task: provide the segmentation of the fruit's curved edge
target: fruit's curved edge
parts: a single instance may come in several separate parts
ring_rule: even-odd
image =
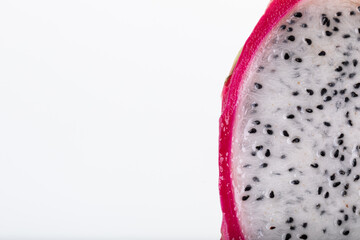
[[[219,122],[219,187],[221,206],[223,214],[223,220],[221,230],[222,240],[245,240],[237,216],[232,180],[231,181],[232,136],[236,111],[242,80],[253,57],[254,53],[275,25],[298,3],[303,0],[272,0],[268,6],[267,10],[258,23],[242,49],[240,56],[225,83],[222,94],[222,113]]]

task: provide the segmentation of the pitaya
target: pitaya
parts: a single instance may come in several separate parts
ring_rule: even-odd
[[[223,215],[222,239],[251,240],[275,240],[304,239],[325,240],[360,239],[360,62],[360,0],[273,0],[246,43],[223,89],[223,106],[220,121],[219,167],[220,175],[219,185]]]

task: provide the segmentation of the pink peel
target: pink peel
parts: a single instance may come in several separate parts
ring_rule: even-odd
[[[236,109],[239,99],[240,88],[248,67],[251,62],[256,51],[266,37],[283,17],[302,0],[272,0],[265,13],[260,20],[246,42],[239,58],[232,72],[225,83],[222,94],[222,114],[219,121],[219,188],[221,204],[223,215],[223,220],[221,228],[222,240],[234,239],[241,240],[246,240],[242,232],[237,214],[233,185],[231,177],[232,141],[232,134],[234,127]]]

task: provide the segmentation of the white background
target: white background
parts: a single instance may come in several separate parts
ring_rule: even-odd
[[[218,192],[217,138],[222,85],[230,69],[234,58],[267,6],[268,0],[178,0],[60,1],[0,1],[0,239],[220,239],[221,213]]]

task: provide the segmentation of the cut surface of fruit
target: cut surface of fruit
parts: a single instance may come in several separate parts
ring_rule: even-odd
[[[265,32],[256,46],[247,42],[231,77],[224,88],[222,117],[220,119],[220,190],[223,214],[222,239],[266,240],[285,239],[311,239],[320,240],[359,239],[360,231],[360,1],[344,0],[320,0],[286,1],[274,0],[265,15],[265,19],[269,16],[276,16],[257,28],[255,35],[263,28]]]

